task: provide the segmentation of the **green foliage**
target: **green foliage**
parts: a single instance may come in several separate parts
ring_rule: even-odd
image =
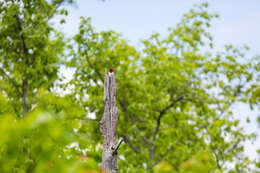
[[[74,131],[72,126],[70,125],[72,116],[80,117],[79,111],[76,111],[75,105],[62,98],[56,98],[47,94],[47,95],[40,97],[43,98],[41,105],[29,112],[25,118],[18,118],[13,114],[2,114],[0,118],[0,164],[1,172],[78,172],[94,171],[99,169],[96,162],[93,159],[85,157],[84,152],[71,147],[71,143],[79,141],[84,141]],[[73,109],[76,115],[70,114]],[[53,101],[49,103],[48,98]],[[87,143],[87,137],[84,142]]]
[[[169,164],[165,162],[162,162],[160,163],[154,167],[154,172],[157,173],[171,173],[175,172],[172,166]]]
[[[180,168],[180,172],[183,173],[217,173],[216,164],[214,160],[214,159],[213,155],[207,152],[202,152],[197,154],[187,161],[181,164]]]
[[[59,5],[65,1],[63,0],[58,2],[54,1],[50,3],[46,1],[40,1],[36,0],[28,1],[14,0],[16,1],[5,0],[0,7],[0,56],[1,56],[0,63],[0,67],[1,81],[0,85],[1,91],[7,95],[9,104],[13,105],[15,113],[20,116],[28,111],[34,103],[34,99],[35,95],[40,88],[50,89],[53,85],[55,80],[58,78],[57,74],[59,67],[59,57],[63,52],[64,43],[63,41],[62,34],[55,31],[47,22],[56,14],[56,10]]]
[[[34,0],[30,1],[22,0],[6,0],[0,3],[0,146],[0,172],[98,172],[101,161],[102,140],[99,128],[99,124],[103,111],[103,81],[105,70],[113,67],[117,85],[117,105],[119,109],[118,135],[124,137],[126,143],[121,145],[119,149],[119,172],[153,172],[157,173],[178,172],[184,173],[193,172],[245,172],[251,169],[253,162],[243,155],[243,142],[253,138],[254,134],[245,134],[232,110],[232,105],[239,103],[249,104],[253,108],[259,104],[259,58],[246,58],[248,47],[235,47],[231,45],[225,46],[224,51],[213,54],[213,39],[207,30],[211,25],[211,21],[219,16],[208,12],[206,2],[196,6],[183,16],[182,20],[174,27],[169,29],[168,37],[162,38],[158,32],[142,42],[142,47],[138,49],[130,45],[120,35],[113,31],[105,31],[97,32],[91,24],[91,20],[82,17],[78,33],[72,39],[70,43],[64,41],[63,34],[56,31],[49,23],[53,16],[62,15],[61,24],[65,23],[68,10],[59,7],[65,3],[70,3],[74,1],[56,0]],[[68,70],[75,71],[72,81],[58,86],[69,91],[68,95],[59,96],[55,91],[55,84],[63,78],[57,74],[63,62]],[[259,168],[257,160],[254,165]],[[209,51],[204,52],[205,48]]]
[[[174,28],[169,28],[169,35],[162,39],[158,33],[143,41],[143,46],[140,51],[130,45],[119,35],[112,31],[95,31],[89,19],[82,18],[79,30],[70,46],[72,58],[68,60],[67,66],[75,70],[74,77],[67,86],[73,88],[71,96],[77,102],[85,107],[88,113],[95,112],[97,121],[101,119],[103,108],[102,99],[103,95],[103,78],[105,70],[111,67],[115,70],[117,85],[117,97],[119,109],[119,123],[118,127],[119,135],[125,137],[127,144],[120,149],[120,153],[124,156],[126,160],[120,160],[121,172],[141,172],[145,168],[149,171],[162,160],[171,165],[177,172],[181,164],[198,153],[205,150],[212,153],[216,164],[219,170],[229,170],[228,163],[236,162],[243,152],[242,142],[252,137],[244,133],[239,126],[239,121],[234,119],[235,116],[231,109],[232,105],[239,102],[250,103],[250,96],[252,92],[252,87],[256,85],[259,72],[255,65],[259,60],[244,57],[248,47],[237,48],[230,45],[226,46],[224,52],[219,52],[213,55],[208,52],[202,53],[203,48],[207,47],[210,51],[213,46],[213,39],[207,31],[212,19],[219,15],[207,13],[207,3],[197,6],[184,16],[180,23]],[[97,142],[101,139],[97,136]],[[100,127],[96,126],[97,132]],[[123,165],[134,165],[125,167]]]
[[[55,93],[51,93],[55,83],[59,78],[58,73],[65,45],[62,33],[57,32],[49,23],[53,16],[60,14],[67,15],[67,10],[58,8],[64,3],[72,3],[72,1],[61,0],[47,1],[6,0],[0,3],[0,92],[0,168],[0,172],[79,172],[94,171],[99,169],[97,164],[98,158],[91,158],[90,156],[93,151],[85,151],[73,146],[76,142],[82,148],[87,149],[91,142],[91,138],[86,133],[78,132],[74,130],[88,126],[88,131],[92,129],[91,122],[84,120],[85,114],[84,110],[78,105],[72,102],[69,98],[57,96]]]

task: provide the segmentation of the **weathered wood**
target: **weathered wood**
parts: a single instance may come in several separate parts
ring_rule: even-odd
[[[114,73],[108,72],[108,74],[105,74],[104,91],[104,96],[103,100],[104,108],[104,113],[101,121],[100,122],[100,128],[102,135],[104,139],[103,147],[102,160],[102,173],[117,173],[118,171],[117,154],[118,145],[116,145],[117,126],[118,116],[118,110],[116,106],[116,89]],[[119,146],[122,143],[120,142]]]

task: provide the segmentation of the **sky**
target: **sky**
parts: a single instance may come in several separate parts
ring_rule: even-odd
[[[76,6],[70,8],[70,13],[67,22],[63,27],[65,32],[70,36],[76,33],[80,21],[79,16],[92,17],[92,22],[97,30],[105,30],[112,29],[122,34],[125,39],[129,40],[131,44],[138,45],[141,39],[149,37],[152,33],[156,32],[166,36],[168,27],[174,27],[180,20],[183,14],[189,10],[195,3],[205,2],[201,0],[105,0],[104,2],[101,0],[76,0]],[[252,56],[260,52],[257,49],[258,43],[260,43],[260,34],[257,33],[260,31],[260,0],[237,0],[233,1],[229,0],[209,0],[209,7],[210,11],[220,13],[220,18],[213,20],[210,31],[215,41],[216,48],[221,49],[226,44],[232,44],[240,46],[246,44],[250,46]]]
[[[97,30],[114,30],[122,34],[123,38],[129,41],[129,43],[136,46],[140,46],[140,40],[147,38],[153,33],[158,32],[163,36],[167,36],[167,29],[170,27],[174,27],[180,20],[183,14],[193,7],[194,3],[206,2],[201,0],[105,0],[104,2],[101,0],[76,0],[76,5],[69,7],[69,14],[67,19],[67,23],[61,26],[58,19],[54,19],[53,23],[68,36],[72,36],[77,33],[80,20],[80,16],[92,18],[92,23]],[[215,50],[221,50],[225,44],[232,44],[236,46],[241,46],[245,44],[249,46],[251,50],[246,54],[249,56],[254,56],[260,53],[258,47],[260,43],[260,21],[260,0],[209,0],[209,10],[212,12],[216,12],[221,16],[213,21],[209,31],[213,37],[215,46]],[[248,106],[241,104],[233,106],[234,111],[242,121],[242,124],[247,132],[256,132],[260,129],[255,120],[258,112],[250,110]],[[248,143],[245,144],[246,152],[249,156],[254,157],[256,156],[255,150],[260,144],[259,138],[254,144]],[[245,123],[246,116],[250,116],[252,120],[249,124]],[[67,76],[71,76],[71,72],[65,72]]]

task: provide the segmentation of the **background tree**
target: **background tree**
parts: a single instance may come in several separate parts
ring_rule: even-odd
[[[211,25],[211,20],[219,16],[207,11],[208,4],[204,3],[191,9],[174,28],[170,28],[168,36],[163,38],[157,33],[142,42],[142,47],[136,48],[130,45],[120,35],[113,31],[95,31],[89,19],[82,18],[78,33],[74,37],[70,44],[64,41],[63,34],[55,30],[49,21],[54,17],[60,15],[67,15],[66,9],[60,9],[62,4],[73,2],[64,0],[41,1],[11,0],[0,2],[0,117],[0,172],[97,172],[101,158],[102,142],[99,125],[103,112],[103,82],[105,69],[112,67],[116,72],[117,92],[117,105],[119,109],[119,118],[118,127],[119,135],[124,138],[127,144],[120,147],[119,154],[119,172],[227,172],[253,172],[252,163],[256,166],[255,172],[259,171],[259,161],[253,162],[243,155],[243,142],[255,136],[244,133],[232,110],[232,105],[240,102],[250,104],[252,108],[259,103],[259,58],[252,58],[246,57],[247,47],[234,47],[230,45],[225,46],[224,51],[212,54],[213,40],[207,30]],[[69,83],[58,85],[70,92],[61,96],[54,89],[55,82],[63,79],[58,74],[58,70],[63,64],[65,58],[67,67],[75,71],[73,78]],[[66,21],[61,19],[61,24]]]
[[[8,101],[12,106],[15,113],[20,116],[26,114],[36,102],[35,97],[40,88],[43,88],[49,90],[53,87],[54,81],[58,79],[58,73],[60,58],[63,52],[64,44],[62,34],[54,30],[54,28],[49,24],[49,20],[59,13],[65,13],[64,9],[59,11],[59,7],[67,0],[51,1],[40,1],[34,0],[30,1],[22,0],[4,0],[0,5],[0,56],[0,65],[1,91],[6,97]]]
[[[126,41],[113,31],[106,31],[96,32],[90,24],[90,19],[82,19],[78,34],[74,36],[74,46],[70,46],[73,58],[69,59],[68,66],[75,69],[75,74],[70,83],[73,89],[72,96],[77,95],[76,99],[85,109],[88,113],[95,112],[97,121],[101,119],[103,108],[102,102],[103,80],[104,71],[110,67],[115,69],[118,92],[117,97],[119,109],[119,134],[124,137],[128,145],[123,146],[119,153],[126,159],[120,160],[121,172],[152,172],[155,165],[162,162],[172,165],[172,170],[181,171],[180,165],[188,159],[201,152],[207,152],[209,157],[213,157],[214,161],[209,168],[221,170],[248,171],[250,162],[243,154],[243,142],[253,136],[244,133],[231,109],[232,105],[239,102],[250,103],[250,89],[256,85],[259,72],[255,65],[259,63],[259,59],[251,59],[245,56],[248,47],[236,48],[230,45],[225,46],[225,51],[212,54],[213,40],[211,36],[207,31],[213,18],[218,17],[218,14],[211,14],[207,12],[208,3],[204,3],[187,12],[176,27],[170,28],[167,38],[160,38],[158,33],[143,41],[143,47],[138,49],[128,45]],[[235,162],[235,166],[231,168],[230,164]],[[98,142],[101,136],[95,137]]]
[[[69,98],[61,97],[54,93],[51,93],[55,83],[59,78],[58,74],[65,45],[62,33],[56,31],[49,22],[54,16],[67,14],[66,10],[59,7],[64,3],[72,3],[71,1],[61,0],[46,1],[44,0],[6,0],[0,2],[0,172],[6,173],[15,172],[84,172],[97,170],[98,166],[95,161],[90,158],[87,159],[83,151],[77,150],[71,144],[76,141],[86,142],[88,138],[76,135],[74,130],[75,126],[75,121],[85,115],[81,108],[69,100]],[[61,24],[65,21],[61,19]]]

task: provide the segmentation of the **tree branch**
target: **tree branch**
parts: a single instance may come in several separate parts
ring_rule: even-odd
[[[141,150],[134,146],[134,145],[129,138],[130,137],[124,136],[124,141],[129,144],[129,145],[136,153],[140,154],[141,152]]]
[[[89,59],[89,57],[86,52],[86,58],[89,65],[92,69],[94,69],[101,81],[103,81],[102,75],[101,74],[92,64]]]
[[[55,4],[53,4],[55,7],[52,13],[49,15],[47,20],[50,20],[54,15],[57,11],[59,7],[60,7],[63,2]]]
[[[0,68],[0,71],[9,82],[12,83],[15,88],[15,89],[18,94],[18,95],[22,95],[20,91],[19,92],[19,88],[18,84],[16,84],[14,80],[3,70],[5,69]]]
[[[126,115],[127,113],[127,108],[126,107],[120,99],[118,97],[118,101],[122,108],[123,108],[123,111]],[[145,136],[141,135],[140,134],[141,139],[148,145],[149,145],[150,147],[151,143]],[[136,124],[136,121],[133,115],[129,115],[130,119],[133,124]],[[140,133],[140,131],[138,127],[136,126],[137,133],[141,134]]]
[[[152,142],[149,147],[149,151],[150,157],[153,163],[154,166],[156,164],[156,160],[154,152],[154,146]]]
[[[216,160],[216,162],[218,169],[223,170],[221,168],[220,161],[215,150],[213,150],[213,154]]]
[[[114,147],[116,148],[112,148],[113,152],[112,154],[115,155],[117,154],[117,151],[124,140],[122,139],[124,138],[120,138],[118,144]]]
[[[153,135],[152,143],[154,143],[154,142],[156,138],[158,133],[159,133],[159,129],[161,124],[161,120],[164,114],[178,102],[182,100],[183,98],[183,96],[179,96],[176,100],[172,101],[171,104],[170,104],[163,109],[159,112],[159,115],[157,119],[157,123],[155,131]]]
[[[29,64],[29,57],[28,50],[26,46],[25,39],[25,35],[24,37],[22,25],[20,19],[18,15],[16,15],[17,26],[19,30],[21,35],[22,45],[25,57],[25,64],[28,68]],[[26,114],[28,111],[27,99],[28,93],[28,81],[26,73],[25,73],[23,78],[22,85],[22,102],[24,113]]]

